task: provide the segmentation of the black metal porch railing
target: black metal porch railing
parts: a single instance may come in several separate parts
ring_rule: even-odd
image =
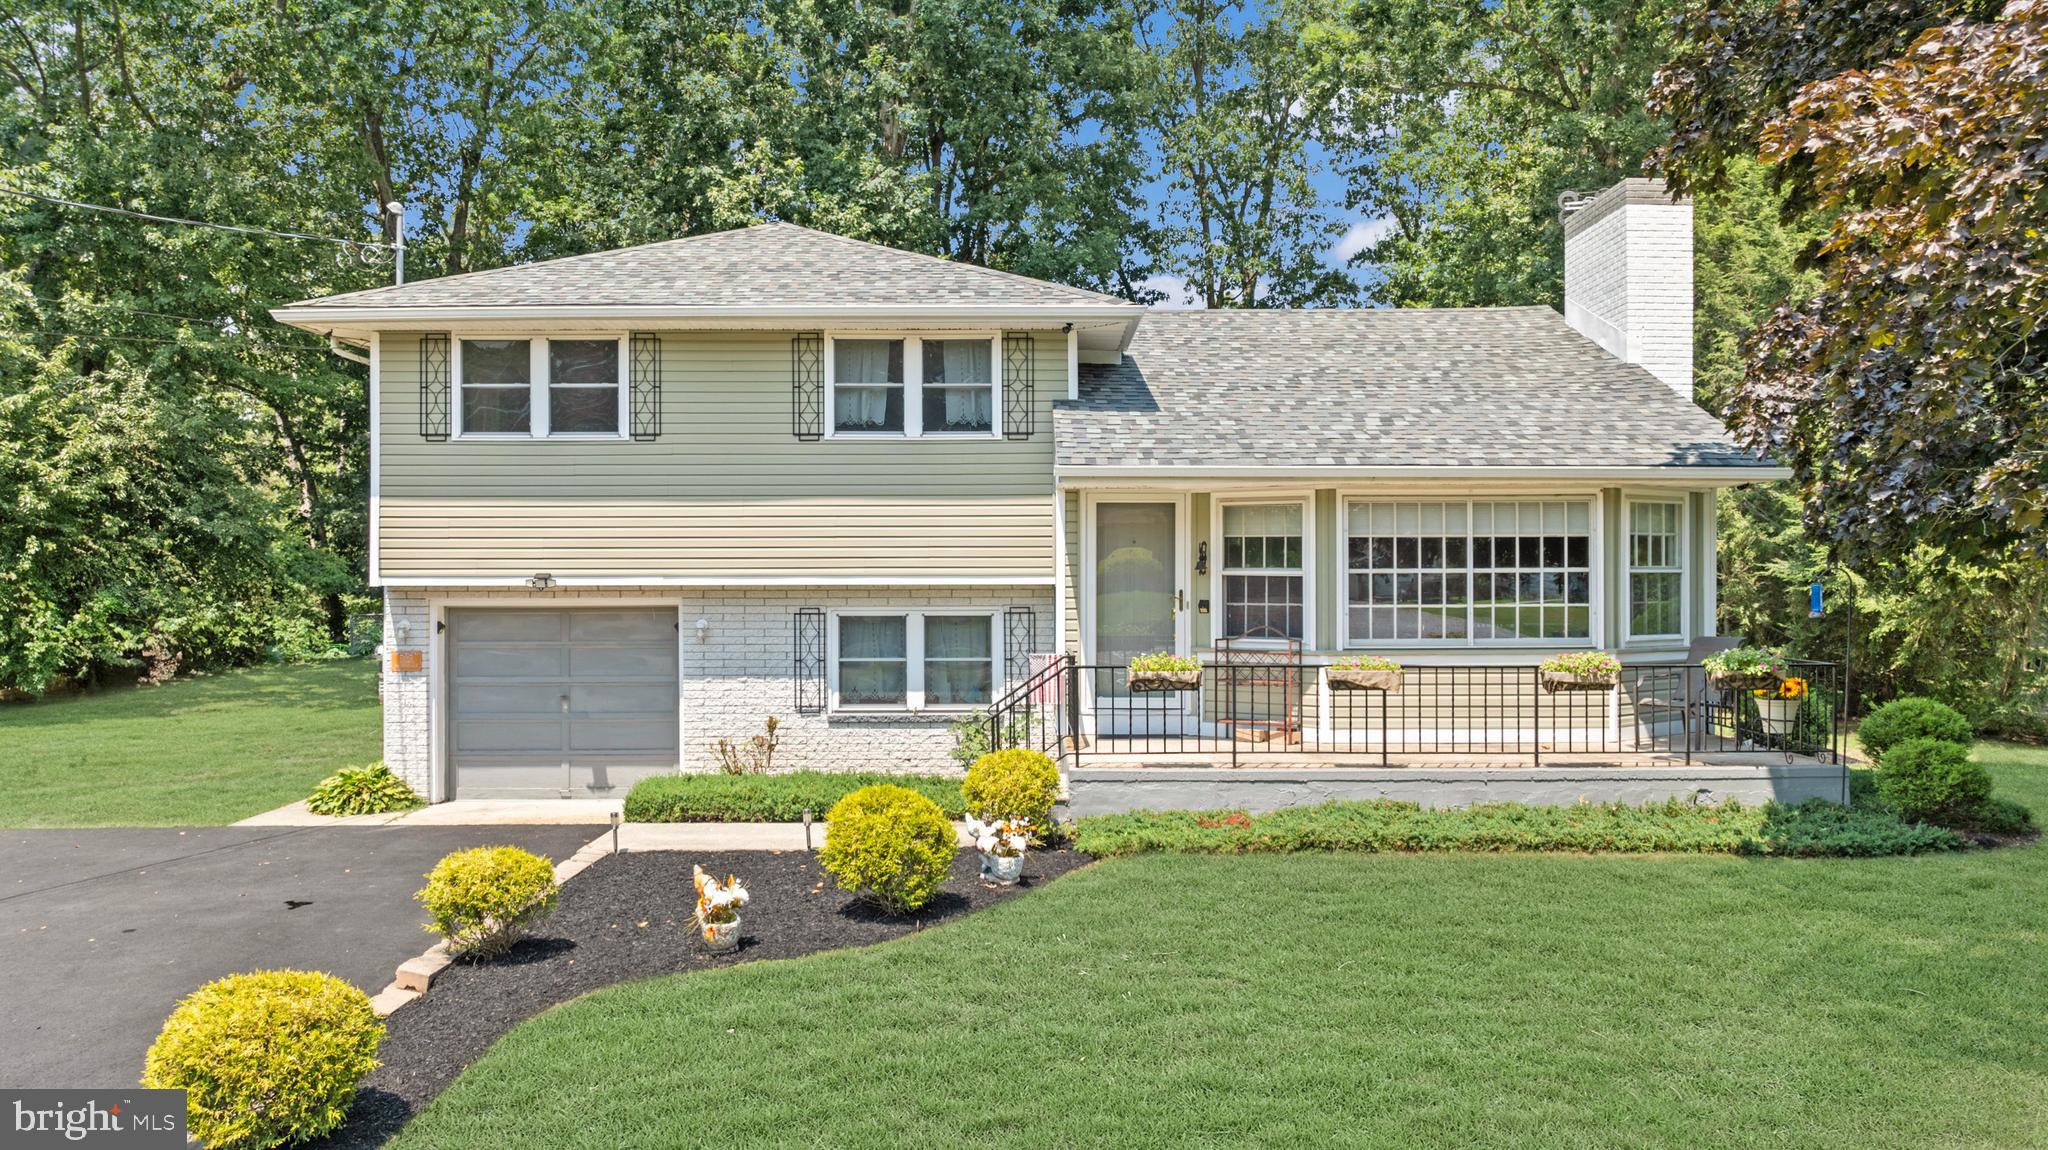
[[[1545,691],[1537,665],[1405,665],[1400,692],[1334,689],[1323,674],[1327,659],[1266,656],[1254,662],[1206,659],[1198,688],[1184,691],[1133,691],[1123,665],[1082,665],[1069,656],[1039,657],[1028,679],[1008,692],[990,711],[990,746],[1035,748],[1075,766],[1098,754],[1149,759],[1185,756],[1240,765],[1273,756],[1307,756],[1365,764],[1448,756],[1578,760],[1601,755],[1660,755],[1692,762],[1696,756],[1760,751],[1840,763],[1841,670],[1838,664],[1800,661],[1791,667],[1806,693],[1783,706],[1758,699],[1751,692],[1715,687],[1700,664],[1626,665],[1613,689]]]

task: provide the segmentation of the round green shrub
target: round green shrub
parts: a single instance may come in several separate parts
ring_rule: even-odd
[[[962,788],[968,812],[984,820],[1027,819],[1036,829],[1048,826],[1058,796],[1059,778],[1057,767],[1050,757],[1038,751],[1026,749],[1009,749],[983,755],[969,767]]]
[[[360,1079],[377,1065],[374,1055],[385,1031],[365,993],[335,977],[318,972],[270,971],[234,975],[205,984],[177,1005],[147,1053],[142,1085],[149,1088],[186,1090],[189,1132],[212,1150],[256,1150],[322,1137],[342,1125]]]
[[[326,816],[347,816],[405,811],[422,805],[425,800],[381,761],[366,767],[342,769],[317,785],[307,803],[310,813]]]
[[[1904,697],[1881,705],[1864,718],[1857,728],[1858,738],[1866,752],[1878,763],[1883,764],[1887,753],[1892,747],[1911,739],[1938,739],[1967,746],[1974,741],[1974,733],[1968,720],[1952,707],[1925,697]]]
[[[509,845],[456,851],[443,858],[427,876],[428,885],[415,895],[433,919],[425,928],[444,937],[452,952],[485,958],[503,953],[519,940],[525,928],[552,911],[557,893],[553,866],[547,859]]]
[[[1967,824],[1989,799],[1993,781],[1984,767],[1969,760],[1970,748],[1965,744],[1931,738],[1910,738],[1891,746],[1885,755],[1877,780],[1879,797],[1905,816],[1944,825]]]
[[[937,893],[949,874],[956,849],[956,831],[939,806],[928,798],[901,786],[882,784],[862,788],[840,799],[827,814],[827,833],[819,862],[842,888],[890,913],[901,914],[921,908]]]

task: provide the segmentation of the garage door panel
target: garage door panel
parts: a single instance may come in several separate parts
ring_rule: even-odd
[[[673,608],[655,611],[625,611],[583,610],[570,613],[568,623],[568,637],[571,642],[629,641],[642,643],[660,639],[673,645],[678,614]]]
[[[559,642],[563,637],[564,613],[556,610],[521,609],[464,611],[453,614],[453,633],[458,642],[531,641]]]
[[[454,726],[456,745],[467,754],[486,754],[494,752],[511,752],[530,755],[559,757],[561,742],[560,720],[536,721],[498,717],[486,720],[459,719]]]
[[[676,675],[677,653],[672,644],[658,647],[638,646],[631,647],[569,646],[569,673],[571,678],[650,679],[672,681]]]
[[[566,648],[559,645],[463,644],[457,646],[453,673],[461,680],[522,678],[561,678],[567,670]]]
[[[556,683],[522,684],[476,682],[458,684],[452,692],[451,705],[455,713],[469,719],[492,717],[524,717],[533,719],[559,711],[562,688]]]
[[[667,684],[618,683],[595,684],[575,683],[570,689],[571,709],[575,714],[663,717],[673,724],[678,702],[673,686]]]
[[[601,721],[572,721],[569,725],[571,753],[618,752],[650,757],[675,748],[675,721],[671,718],[665,721],[651,717],[647,720],[637,721],[612,718]]]

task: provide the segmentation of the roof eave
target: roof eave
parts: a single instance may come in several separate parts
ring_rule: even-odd
[[[825,305],[761,307],[657,305],[437,306],[324,305],[310,302],[277,307],[269,313],[277,321],[313,331],[344,327],[386,330],[421,330],[465,324],[543,322],[688,321],[703,327],[746,322],[799,321],[828,327],[832,321],[949,322],[968,320],[1023,322],[1058,325],[1070,321],[1116,319],[1134,325],[1146,312],[1137,304],[942,305]]]
[[[1791,478],[1791,469],[1779,465],[1762,463],[1738,465],[1677,464],[1645,466],[1585,465],[1411,465],[1225,466],[1164,464],[1142,465],[1056,465],[1055,478],[1062,487],[1107,482],[1171,482],[1187,480],[1304,481],[1470,479],[1474,480],[1561,479],[1585,482],[1658,482],[1700,486],[1732,486]]]

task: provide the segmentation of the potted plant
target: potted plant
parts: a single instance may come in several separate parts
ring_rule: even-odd
[[[693,866],[693,879],[697,894],[695,917],[702,939],[712,953],[727,953],[736,949],[740,941],[741,920],[737,910],[750,900],[747,891],[732,874],[721,884],[704,871],[701,866]]]
[[[981,876],[983,880],[1001,885],[1013,885],[1020,880],[1026,850],[1034,827],[1030,820],[1021,818],[982,820],[970,815],[966,820],[966,828],[981,853]]]
[[[1786,738],[1793,734],[1805,699],[1808,694],[1808,684],[1803,678],[1788,676],[1773,682],[1770,686],[1757,688],[1752,691],[1761,724],[1767,734],[1775,737]]]
[[[1604,691],[1614,688],[1619,680],[1621,665],[1614,655],[1601,651],[1583,651],[1557,654],[1546,659],[1539,665],[1540,684],[1546,693],[1565,691]]]
[[[1130,661],[1128,667],[1128,688],[1135,692],[1169,692],[1199,689],[1203,665],[1194,656],[1180,656],[1164,652],[1136,655]]]
[[[1781,654],[1773,650],[1751,647],[1738,647],[1707,656],[1702,663],[1710,684],[1718,690],[1735,691],[1755,691],[1773,688],[1788,675],[1788,665]]]
[[[1339,691],[1379,691],[1397,693],[1402,690],[1404,681],[1403,669],[1399,663],[1385,657],[1370,655],[1357,655],[1335,659],[1327,668],[1326,675],[1330,688]]]

